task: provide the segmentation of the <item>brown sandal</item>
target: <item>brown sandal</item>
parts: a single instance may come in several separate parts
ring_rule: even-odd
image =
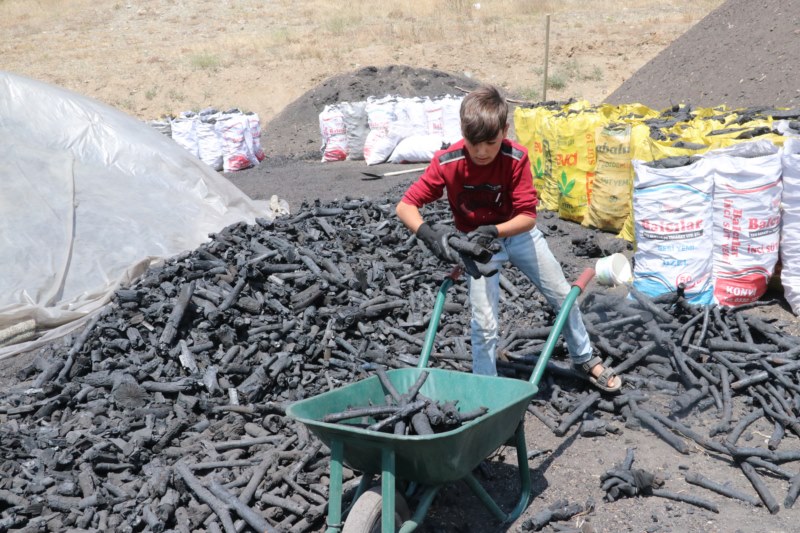
[[[618,386],[614,387],[609,387],[608,384],[613,378],[618,377],[612,367],[604,367],[603,371],[596,377],[592,375],[591,370],[598,365],[603,365],[603,360],[599,357],[595,356],[586,362],[578,366],[587,376],[590,382],[596,387],[605,392],[616,392],[620,390],[622,386],[622,382],[621,378]]]

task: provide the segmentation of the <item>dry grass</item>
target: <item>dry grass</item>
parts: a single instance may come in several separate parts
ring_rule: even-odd
[[[0,52],[4,69],[58,84],[124,108],[143,118],[185,110],[179,106],[235,105],[257,110],[267,117],[328,76],[369,64],[401,63],[459,73],[467,72],[519,95],[543,81],[531,66],[542,67],[545,14],[551,14],[551,73],[562,72],[565,82],[556,95],[594,98],[612,91],[618,81],[614,56],[633,39],[657,31],[669,42],[718,5],[722,0],[674,0],[667,5],[659,0],[541,0],[399,0],[384,4],[366,0],[350,0],[334,10],[328,0],[274,0],[151,0],[145,3],[128,0],[0,0]],[[579,63],[582,75],[566,75]],[[639,49],[638,54],[658,52]]]

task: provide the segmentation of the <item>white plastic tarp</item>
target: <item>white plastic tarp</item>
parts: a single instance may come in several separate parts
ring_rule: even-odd
[[[266,202],[253,201],[221,175],[167,137],[138,120],[104,104],[57,87],[6,72],[0,71],[0,256],[0,333],[34,319],[37,332],[46,332],[36,340],[0,348],[0,359],[28,350],[68,332],[109,301],[115,289],[130,281],[159,260],[199,247],[210,234],[238,221],[254,222],[256,217],[274,218]]]

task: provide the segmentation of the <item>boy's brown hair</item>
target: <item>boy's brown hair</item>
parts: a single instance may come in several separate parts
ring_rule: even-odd
[[[460,108],[461,129],[463,137],[472,144],[476,144],[496,138],[499,133],[504,132],[507,124],[508,108],[508,103],[495,86],[486,84],[480,86],[469,93],[463,98]]]

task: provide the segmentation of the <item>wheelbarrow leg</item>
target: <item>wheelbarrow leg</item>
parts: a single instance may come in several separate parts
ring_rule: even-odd
[[[529,504],[531,495],[531,481],[530,472],[527,455],[527,449],[524,431],[524,421],[521,421],[515,433],[518,467],[520,476],[521,490],[520,498],[517,505],[509,514],[506,520],[509,523],[513,522],[522,514]]]
[[[442,486],[438,485],[425,488],[419,498],[419,501],[416,509],[411,519],[405,521],[399,531],[399,533],[412,533],[421,524],[431,505]]]
[[[525,439],[523,422],[520,422],[515,433],[515,437],[521,486],[521,493],[520,498],[515,508],[509,514],[505,513],[472,474],[468,474],[464,479],[467,484],[481,501],[492,513],[497,519],[506,524],[510,523],[517,519],[527,507],[530,499],[531,491],[531,484],[530,473],[527,461],[527,449]]]
[[[473,492],[498,520],[505,522],[507,518],[507,514],[501,509],[484,488],[471,473],[463,478],[467,485],[471,488]]]
[[[381,523],[382,533],[395,533],[395,508],[396,504],[395,499],[395,454],[393,450],[384,447],[381,458],[382,466],[381,488],[382,498],[382,506]]]
[[[331,451],[328,512],[326,533],[339,533],[342,528],[342,500],[343,478],[343,453],[344,445],[342,441],[334,440],[330,446]]]

